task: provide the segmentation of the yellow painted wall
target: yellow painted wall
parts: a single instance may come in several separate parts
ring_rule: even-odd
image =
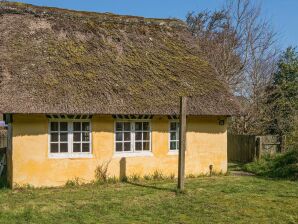
[[[29,184],[35,186],[55,186],[64,185],[67,180],[72,180],[78,177],[81,181],[86,182],[94,180],[95,176],[95,170],[98,165],[110,161],[108,172],[110,176],[114,176],[119,177],[121,173],[128,176],[135,174],[142,176],[146,174],[151,174],[157,170],[161,171],[164,175],[177,174],[178,155],[169,155],[169,121],[167,117],[155,116],[151,122],[152,136],[152,156],[140,157],[129,157],[125,158],[115,157],[114,152],[114,119],[110,116],[93,116],[92,121],[92,148],[93,158],[78,158],[66,159],[48,158],[48,119],[43,115],[14,115],[13,122],[12,180],[14,185],[16,184],[20,185]],[[209,172],[209,165],[212,164],[216,172],[227,172],[227,130],[226,122],[222,127],[218,123],[218,117],[189,117],[187,125],[186,174],[200,174]]]

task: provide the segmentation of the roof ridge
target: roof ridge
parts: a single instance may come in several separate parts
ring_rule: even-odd
[[[55,16],[80,17],[88,17],[94,19],[98,19],[104,22],[123,23],[125,24],[140,23],[148,25],[154,25],[174,27],[181,28],[186,28],[186,23],[180,19],[172,18],[148,18],[140,16],[122,15],[112,13],[108,12],[103,12],[81,11],[70,9],[42,6],[38,6],[30,4],[15,2],[0,1],[0,14],[31,14],[38,17]]]

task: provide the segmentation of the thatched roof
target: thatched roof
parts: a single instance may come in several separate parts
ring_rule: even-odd
[[[238,113],[237,104],[226,85],[217,79],[211,67],[200,56],[199,46],[189,33],[184,21],[169,19],[150,19],[139,17],[71,11],[53,8],[38,7],[19,3],[0,3],[0,113],[33,113],[98,114],[149,114],[170,115],[179,114],[179,96],[186,95],[193,96],[189,102],[189,114],[196,115],[229,115]]]

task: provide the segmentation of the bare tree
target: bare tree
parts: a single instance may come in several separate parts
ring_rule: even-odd
[[[267,98],[266,93],[267,93],[266,88],[272,81],[272,76],[276,69],[278,55],[278,51],[275,45],[276,41],[276,34],[268,21],[267,21],[261,17],[261,6],[253,4],[250,0],[238,0],[236,1],[230,1],[225,8],[233,18],[234,24],[239,41],[239,47],[237,50],[238,54],[242,56],[244,81],[242,84],[240,95],[244,97],[247,101],[247,106],[245,109],[246,115],[239,122],[244,125],[239,129],[234,131],[245,133],[257,133],[262,134],[266,130],[263,122],[265,114],[265,102]],[[240,119],[236,119],[234,124]]]
[[[242,64],[240,55],[235,51],[238,47],[239,43],[235,30],[231,23],[230,16],[226,10],[220,10],[222,11],[208,12],[199,12],[198,14],[190,13],[187,16],[187,21],[189,28],[193,35],[200,40],[200,47],[206,60],[207,60],[217,73],[218,77],[227,82],[234,91],[235,91],[238,85],[243,81],[240,72],[238,72],[242,70]]]
[[[232,123],[232,131],[239,133],[262,133],[264,130],[261,117],[263,116],[266,88],[272,80],[272,75],[276,68],[277,55],[279,51],[275,48],[276,35],[269,22],[261,16],[261,7],[248,0],[236,0],[234,1],[227,1],[221,10],[213,12],[201,12],[197,14],[191,13],[187,15],[187,21],[190,30],[200,41],[200,47],[207,60],[215,70],[220,78],[226,81],[235,95],[239,97],[245,111],[245,116],[241,118],[235,118]]]

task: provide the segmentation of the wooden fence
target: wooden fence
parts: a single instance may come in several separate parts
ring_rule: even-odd
[[[244,162],[242,163],[253,161],[256,155],[256,145],[255,136],[253,135],[240,135],[228,134],[228,161],[231,162]]]
[[[271,135],[264,136],[246,135],[242,135],[228,134],[228,162],[240,162],[244,163],[254,161],[252,160],[257,159],[261,156],[265,154],[272,154],[276,153],[280,151],[280,143],[277,136]]]
[[[7,146],[7,131],[5,130],[0,130],[0,148],[6,148]]]
[[[275,154],[276,152],[280,152],[280,142],[278,136],[274,135],[268,135],[264,136],[257,136],[256,139],[257,143],[257,147],[259,148],[258,152],[258,156],[260,156],[266,154]]]
[[[1,131],[0,129],[0,178],[5,168],[6,164],[6,156],[7,140],[7,131],[2,129]]]

